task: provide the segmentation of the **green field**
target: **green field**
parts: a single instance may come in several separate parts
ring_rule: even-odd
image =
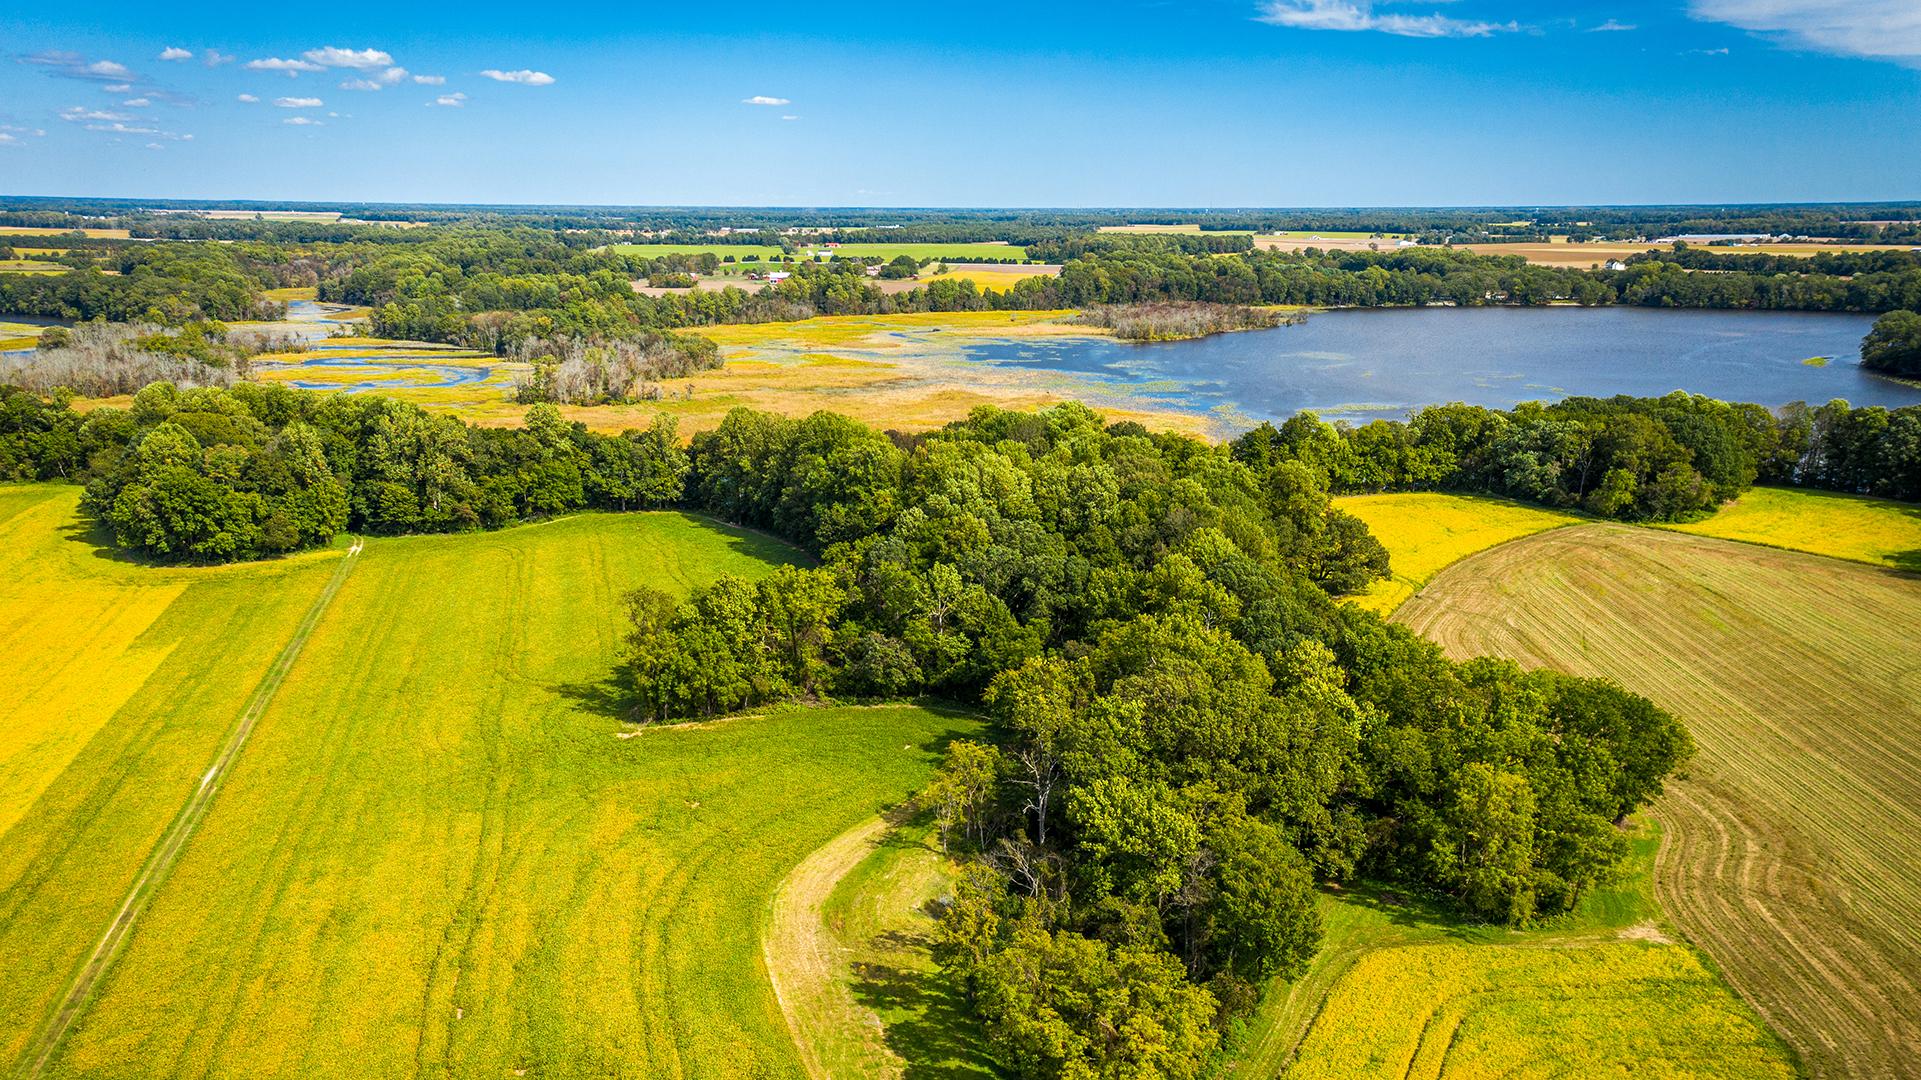
[[[797,254],[790,258],[804,258],[806,252],[828,253],[845,258],[877,258],[887,262],[904,254],[919,260],[933,259],[954,262],[994,261],[1026,258],[1026,248],[1002,243],[956,243],[936,244],[914,243],[845,243],[831,250],[820,244],[796,242]],[[782,256],[782,248],[772,245],[702,244],[612,244],[612,250],[652,258],[670,255],[697,255],[711,252],[718,257],[734,256],[737,261],[752,253],[764,261]]]
[[[609,711],[621,592],[642,582],[684,590],[726,572],[753,574],[796,555],[776,542],[680,514],[589,515],[483,535],[371,540],[331,601],[176,863],[162,876],[123,952],[85,1004],[47,1076],[353,1076],[790,1076],[799,1064],[758,957],[773,887],[809,852],[918,787],[946,737],[975,730],[974,721],[911,707],[800,711],[669,729],[628,729]],[[18,557],[0,592],[0,643],[28,660],[0,671],[0,690],[15,707],[1,728],[0,877],[0,1059],[18,1062],[111,920],[147,855],[197,788],[247,698],[342,562],[342,549],[279,562],[208,570],[157,570],[114,561],[75,524],[73,487],[0,487],[0,548]]]
[[[1543,1068],[1518,1075],[1638,1076],[1654,1057],[1696,1068],[1646,1074],[1709,1077],[1788,1077],[1794,1075],[1787,1051],[1687,946],[1678,944],[1654,897],[1655,856],[1661,837],[1658,827],[1637,821],[1629,859],[1618,882],[1588,895],[1576,911],[1523,931],[1466,922],[1418,897],[1366,885],[1322,894],[1323,946],[1305,974],[1290,984],[1275,984],[1248,1026],[1248,1040],[1230,1075],[1240,1080],[1511,1075],[1515,1059],[1540,1061]],[[1562,1047],[1542,1043],[1544,1030],[1585,1032],[1577,1045]],[[1466,1036],[1465,1048],[1446,1053],[1450,1036]],[[1551,1030],[1536,1020],[1552,1015]]]
[[[1556,530],[1484,551],[1442,572],[1394,616],[1459,656],[1492,654],[1581,674],[1611,677],[1682,717],[1698,745],[1698,756],[1655,809],[1668,835],[1658,863],[1657,894],[1682,933],[1708,951],[1732,983],[1795,1048],[1817,1077],[1903,1076],[1921,1059],[1921,651],[1921,579],[1877,567],[1670,531],[1595,524]],[[1819,518],[1797,528],[1800,538],[1821,535]]]

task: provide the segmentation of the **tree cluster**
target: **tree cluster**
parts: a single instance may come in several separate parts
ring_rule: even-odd
[[[324,395],[250,383],[183,390],[163,381],[135,393],[130,407],[74,412],[65,400],[0,387],[0,480],[62,479],[88,483],[82,508],[109,529],[118,545],[160,561],[216,562],[259,558],[327,543],[344,530],[374,534],[463,531],[590,508],[619,509],[672,505],[680,498],[686,461],[670,419],[618,436],[602,436],[563,420],[552,405],[534,405],[521,429],[483,429],[391,399],[369,395]]]
[[[1360,523],[1333,508],[1317,470],[1290,459],[1259,467],[1231,449],[1115,424],[1072,404],[1029,415],[988,408],[923,438],[889,437],[831,413],[796,421],[739,409],[692,444],[686,501],[728,520],[773,530],[819,554],[820,566],[782,569],[756,582],[725,578],[682,603],[651,589],[633,594],[627,689],[651,718],[701,717],[785,699],[885,699],[925,693],[981,704],[996,722],[992,743],[956,743],[923,801],[950,850],[976,868],[944,914],[940,958],[966,989],[1002,1058],[1022,1076],[1200,1075],[1264,979],[1298,973],[1319,945],[1313,883],[1381,877],[1450,898],[1472,916],[1513,923],[1564,910],[1613,873],[1625,846],[1615,822],[1651,798],[1690,745],[1674,719],[1614,686],[1492,663],[1454,664],[1413,634],[1329,598],[1387,572],[1385,554]]]
[[[1796,485],[1907,500],[1921,498],[1921,407],[1853,409],[1840,400],[1814,409],[1798,403],[1774,412],[1753,404],[1731,404],[1678,391],[1660,398],[1570,398],[1554,404],[1527,403],[1506,411],[1457,403],[1421,409],[1406,422],[1379,420],[1360,426],[1332,425],[1304,412],[1279,425],[1264,424],[1232,442],[1233,455],[1257,470],[1306,468],[1327,488],[1340,494],[1402,490],[1439,490],[1494,494],[1621,520],[1680,521],[1711,510],[1759,482]]]
[[[1921,315],[1912,310],[1901,310],[1888,313],[1877,320],[1861,346],[1862,364],[1869,369],[1906,377],[1921,377]]]

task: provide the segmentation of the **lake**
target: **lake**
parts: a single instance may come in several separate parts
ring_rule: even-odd
[[[1459,401],[1492,407],[1578,395],[1657,396],[1678,389],[1722,399],[1778,406],[1798,399],[1820,404],[1839,396],[1857,406],[1921,404],[1921,389],[1859,369],[1859,344],[1873,323],[1872,316],[1781,312],[1682,311],[1635,308],[1434,308],[1333,311],[1314,315],[1298,325],[1177,342],[1133,344],[1098,338],[995,340],[963,345],[964,359],[992,365],[1071,373],[1112,388],[1119,395],[1183,411],[1213,412],[1235,427],[1311,409],[1330,419],[1399,418],[1422,405]],[[1805,362],[1816,357],[1831,358],[1824,367]]]

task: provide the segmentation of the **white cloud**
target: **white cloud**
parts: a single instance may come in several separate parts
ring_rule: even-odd
[[[142,108],[151,106],[151,100],[144,97],[139,97],[125,100],[121,104],[125,107]]]
[[[158,56],[158,60],[172,62],[189,60],[194,54],[189,50],[170,46],[165,48]]]
[[[446,81],[445,77],[440,75],[421,75],[417,74],[412,76],[412,81],[416,84],[437,86],[444,85]]]
[[[1921,67],[1921,5],[1912,0],[1692,0],[1689,11],[1694,18],[1729,24],[1742,29],[1777,36],[1788,43],[1838,55],[1895,60]]]
[[[283,119],[283,124],[298,126],[324,126],[324,122],[319,120],[304,116],[294,116]]]
[[[505,71],[497,69],[487,69],[478,73],[482,76],[497,81],[532,86],[543,86],[552,85],[556,80],[550,75],[544,72],[524,69],[511,71]]]
[[[133,73],[122,64],[107,60],[100,60],[87,65],[86,72],[96,76],[117,79],[130,79]]]
[[[757,95],[742,100],[742,104],[754,106],[778,107],[792,104],[789,99],[762,95]]]
[[[789,122],[801,120],[799,115],[782,115],[780,120]]]
[[[447,107],[458,108],[463,107],[467,97],[464,93],[457,92],[439,96],[433,101],[429,103],[429,107]]]
[[[325,67],[358,69],[362,70],[393,67],[393,58],[386,52],[370,48],[359,50],[345,49],[333,46],[309,50],[302,54],[308,62]]]
[[[1455,38],[1486,37],[1497,33],[1516,32],[1521,28],[1517,22],[1498,23],[1454,18],[1440,14],[1414,15],[1374,12],[1372,0],[1266,0],[1258,20],[1280,26],[1299,29],[1355,32],[1374,31],[1400,36],[1422,38]]]
[[[127,83],[120,83],[101,86],[104,92],[117,94],[129,92],[132,88],[131,84]]]
[[[61,111],[59,115],[64,120],[69,122],[90,121],[123,121],[133,119],[128,115],[102,110],[90,109],[80,106],[72,106]]]
[[[0,132],[0,146],[17,144],[18,140],[16,136],[10,133],[4,132]]]
[[[325,70],[321,65],[300,59],[272,58],[250,60],[245,66],[251,70],[282,72],[293,78],[303,72],[317,72]]]
[[[238,101],[244,103],[258,103],[261,99],[253,94],[243,93],[237,96]]]
[[[86,124],[86,130],[111,133],[155,136],[163,134],[158,130],[153,128],[140,126],[132,126],[118,122],[99,124]]]
[[[338,87],[343,90],[356,91],[378,91],[383,89],[383,83],[366,79],[354,79],[341,82]]]
[[[317,108],[324,105],[323,99],[308,97],[280,97],[273,102],[277,107],[291,109]]]
[[[1626,32],[1638,29],[1636,25],[1623,23],[1611,18],[1604,23],[1590,28],[1586,32],[1592,33],[1613,32]]]
[[[236,57],[230,54],[224,54],[215,49],[206,49],[203,55],[203,64],[210,69],[235,61]]]
[[[44,129],[32,129],[22,126],[4,123],[0,123],[0,133],[24,134],[42,138],[46,133]]]
[[[378,91],[388,86],[397,84],[407,77],[408,73],[405,68],[391,67],[374,77],[345,80],[339,84],[341,89],[359,91]]]
[[[146,148],[150,150],[164,150],[164,146],[159,143],[151,143],[146,144]]]

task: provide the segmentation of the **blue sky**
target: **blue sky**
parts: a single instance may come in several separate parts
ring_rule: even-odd
[[[1316,206],[1791,201],[1921,198],[1921,0],[1581,0],[1553,6],[1509,0],[1129,0],[926,5],[862,3],[386,4],[55,4],[0,0],[0,193],[448,202],[937,206]]]

